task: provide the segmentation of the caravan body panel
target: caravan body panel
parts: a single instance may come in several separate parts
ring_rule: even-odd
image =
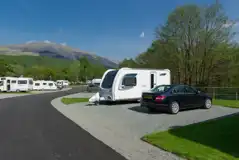
[[[122,68],[118,70],[107,70],[103,76],[102,81],[100,85],[100,94],[101,100],[110,100],[114,101],[127,100],[133,100],[140,99],[143,91],[147,91],[156,86],[166,84],[170,84],[171,82],[170,70],[166,69],[159,70],[153,69],[140,69],[126,68]]]

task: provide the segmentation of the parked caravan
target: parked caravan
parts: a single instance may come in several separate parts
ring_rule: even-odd
[[[44,90],[57,90],[57,87],[54,81],[42,81],[43,89]]]
[[[44,90],[43,81],[41,80],[37,80],[33,82],[33,90],[38,90],[39,91],[40,90]]]
[[[57,83],[57,87],[61,88],[62,87],[68,87],[69,85],[69,81],[67,80],[57,80],[56,83]]]
[[[22,78],[12,77],[1,77],[0,79],[2,82],[1,91],[6,92],[14,92],[27,91],[32,90],[32,85],[33,81],[32,78],[24,78],[20,77]]]
[[[99,93],[100,101],[110,101],[131,100],[139,100],[143,91],[147,91],[153,88],[158,85],[169,85],[171,82],[170,70],[168,69],[163,69],[159,70],[155,69],[144,69],[126,68],[122,68],[118,70],[114,69],[110,69],[105,72],[102,78],[102,80],[100,84],[100,89]],[[93,96],[91,101],[91,99],[90,98],[91,103],[93,100]]]
[[[101,79],[94,79],[93,78],[92,83],[94,86],[99,86],[101,82]]]
[[[3,90],[3,81],[0,80],[0,92],[4,91]]]

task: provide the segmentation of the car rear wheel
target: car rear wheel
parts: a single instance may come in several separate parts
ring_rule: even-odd
[[[210,109],[212,107],[212,103],[211,99],[205,99],[204,106],[205,109]]]
[[[177,114],[179,112],[180,108],[179,104],[177,103],[179,102],[173,101],[175,102],[171,102],[169,105],[169,110],[171,114]]]

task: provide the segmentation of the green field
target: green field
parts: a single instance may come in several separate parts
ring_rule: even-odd
[[[177,128],[162,132],[154,133],[145,136],[141,139],[147,142],[162,149],[178,155],[187,159],[192,160],[239,160],[239,146],[238,148],[239,140],[238,136],[239,134],[239,114],[234,115],[213,120]],[[216,105],[234,108],[239,108],[239,101],[233,100],[213,100],[213,104]]]

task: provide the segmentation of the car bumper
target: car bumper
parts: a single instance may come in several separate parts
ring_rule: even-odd
[[[141,102],[141,107],[151,108],[157,110],[167,110],[168,108],[168,104],[158,104],[150,102]]]

